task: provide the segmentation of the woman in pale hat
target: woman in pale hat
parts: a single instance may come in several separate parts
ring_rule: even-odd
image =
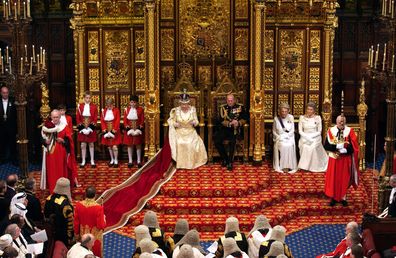
[[[122,141],[122,137],[120,131],[120,112],[118,108],[114,107],[114,98],[106,98],[106,108],[102,109],[101,116],[101,127],[103,135],[102,136],[102,144],[108,147],[109,153],[111,159],[109,163],[109,167],[118,167],[118,145],[120,145]]]
[[[184,169],[193,169],[203,165],[207,162],[207,153],[203,142],[201,138],[197,133],[195,129],[199,124],[195,107],[190,105],[190,99],[187,93],[180,94],[179,106],[171,110],[168,121],[169,129],[169,142],[171,147],[172,159],[176,161],[176,167]]]
[[[169,254],[170,250],[166,243],[166,237],[164,231],[160,228],[157,217],[156,213],[152,211],[147,211],[144,216],[143,225],[147,226],[149,229],[150,234],[153,241],[157,243],[158,247],[164,251],[164,252]]]
[[[286,103],[281,103],[279,107],[279,111],[278,116],[274,117],[273,126],[273,137],[274,145],[273,162],[273,166],[274,170],[281,173],[286,172],[293,173],[297,171],[297,165],[296,150],[294,133],[295,131],[294,118],[289,112],[291,107]]]
[[[269,223],[267,218],[263,215],[260,215],[256,218],[254,226],[250,232],[247,239],[249,247],[248,253],[250,258],[258,258],[259,251],[261,243],[269,239],[272,229],[270,224]]]
[[[279,241],[276,241],[271,244],[269,251],[264,257],[267,258],[275,258],[279,255],[284,254],[284,247],[283,243]]]
[[[306,106],[306,111],[305,115],[301,115],[299,119],[298,127],[300,136],[299,143],[300,159],[298,164],[298,168],[306,171],[315,172],[323,172],[327,169],[328,157],[322,143],[322,121],[320,116],[315,114],[316,112],[316,104],[312,102],[308,102]]]
[[[289,248],[285,242],[286,233],[286,229],[282,226],[278,225],[274,227],[273,226],[272,231],[269,240],[263,242],[260,247],[259,253],[259,257],[262,258],[268,253],[270,249],[272,244],[277,241],[283,243],[284,249],[284,254],[289,258],[293,258],[292,254]]]
[[[249,258],[249,257],[245,252],[241,251],[237,244],[237,243],[234,238],[232,238],[228,237],[230,238],[225,238],[223,242],[224,252],[224,258]]]
[[[195,255],[193,249],[190,245],[186,244],[184,244],[184,245],[180,247],[180,251],[176,257],[177,258],[189,258],[198,257],[196,256]]]
[[[144,252],[151,254],[153,258],[162,257],[167,257],[167,255],[162,250],[158,248],[156,243],[150,239],[149,238],[145,238],[141,240],[139,244],[141,249],[142,253],[146,253]]]
[[[0,250],[4,250],[4,248],[8,247],[6,246],[11,246],[11,245],[13,241],[12,236],[9,234],[5,234],[0,237]]]
[[[133,258],[137,258],[140,257],[141,254],[140,241],[146,238],[151,239],[151,236],[148,227],[144,225],[140,225],[136,227],[135,228],[134,232],[135,230],[136,247],[135,251],[132,256]]]
[[[225,235],[218,239],[218,246],[215,255],[218,258],[222,258],[224,254],[223,243],[224,239],[229,238],[234,238],[236,242],[241,251],[245,252],[246,254],[248,251],[248,243],[246,237],[244,233],[240,232],[238,219],[236,217],[230,216],[232,217],[227,218],[225,228]]]
[[[197,230],[191,230],[186,233],[186,234],[176,245],[175,249],[173,253],[173,258],[177,257],[180,251],[180,249],[183,245],[187,244],[191,246],[193,250],[194,256],[190,257],[193,258],[202,258],[206,256],[203,254],[206,254],[202,247],[200,245],[200,241],[199,234]]]

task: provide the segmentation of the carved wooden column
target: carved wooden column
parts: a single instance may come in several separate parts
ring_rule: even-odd
[[[150,158],[154,156],[159,145],[159,116],[160,112],[159,107],[160,103],[159,94],[160,91],[159,86],[159,40],[158,30],[159,26],[158,21],[158,13],[157,2],[154,0],[146,1],[145,8],[145,20],[144,24],[146,53],[145,57],[146,75],[146,89],[145,102],[146,108],[145,113],[148,123],[146,134],[148,134],[148,157]]]
[[[263,149],[264,141],[264,112],[263,99],[264,95],[263,88],[264,60],[263,52],[265,24],[265,3],[262,1],[255,1],[253,4],[251,38],[251,78],[250,101],[251,105],[250,116],[251,131],[250,135],[252,136],[251,140],[254,144],[253,153],[253,164],[258,165],[262,164],[262,159],[265,149]]]
[[[324,28],[324,36],[323,34],[324,42],[324,61],[323,86],[323,94],[322,114],[324,126],[323,134],[325,137],[327,130],[331,127],[332,121],[332,88],[333,79],[332,81],[333,73],[333,45],[335,33],[335,29],[338,23],[338,20],[335,14],[336,12],[336,8],[339,6],[336,0],[328,0],[324,2],[323,6],[326,10],[326,18]]]

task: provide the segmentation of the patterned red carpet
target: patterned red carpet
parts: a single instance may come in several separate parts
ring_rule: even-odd
[[[183,170],[178,170],[171,180],[163,186],[160,193],[146,204],[146,208],[157,212],[162,227],[168,232],[172,232],[175,223],[178,218],[187,218],[191,228],[197,228],[201,233],[201,238],[205,240],[217,239],[223,232],[226,218],[230,215],[234,215],[238,217],[242,231],[249,231],[252,226],[257,215],[263,213],[270,219],[272,225],[281,224],[285,226],[289,233],[294,232],[315,224],[339,224],[354,220],[360,221],[363,213],[367,211],[372,211],[372,207],[377,207],[377,195],[372,196],[373,178],[370,170],[363,172],[361,176],[361,183],[357,189],[350,189],[347,199],[349,203],[348,207],[337,206],[333,207],[328,206],[329,200],[323,195],[324,173],[316,173],[300,171],[292,175],[273,172],[268,164],[258,167],[241,164],[235,166],[234,171],[230,172],[217,165],[207,165],[193,171]],[[129,177],[137,169],[128,169],[125,163],[117,169],[107,167],[106,163],[99,163],[96,169],[87,168],[79,169],[79,179],[82,187],[73,190],[73,199],[78,200],[83,198],[85,186],[96,185],[99,194],[105,190],[121,183]],[[128,224],[115,232],[131,237],[134,227],[142,223],[145,209],[131,218]],[[47,193],[41,192],[42,200]],[[375,187],[374,194],[379,191]],[[34,173],[37,178],[40,173]]]

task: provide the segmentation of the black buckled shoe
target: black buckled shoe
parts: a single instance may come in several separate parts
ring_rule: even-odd
[[[227,166],[227,170],[232,171],[233,169],[233,164],[232,163],[228,163]]]
[[[337,202],[333,199],[332,199],[329,204],[331,207],[335,206],[335,205]]]

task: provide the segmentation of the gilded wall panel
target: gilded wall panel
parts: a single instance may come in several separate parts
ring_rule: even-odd
[[[276,106],[276,110],[280,104],[283,103],[289,103],[289,94],[278,94],[278,105]]]
[[[99,77],[99,68],[89,68],[89,90],[92,91],[98,91],[100,90]]]
[[[264,94],[264,113],[265,117],[270,118],[272,118],[274,116],[273,111],[274,110],[273,103],[273,95],[271,94]]]
[[[309,98],[308,98],[310,102],[314,102],[315,103],[319,106],[320,102],[319,103],[320,98],[319,94],[309,94]]]
[[[249,71],[247,66],[243,66],[242,65],[238,66],[235,66],[235,76],[236,82],[240,85],[244,85],[249,83]]]
[[[211,66],[199,66],[198,69],[198,79],[199,83],[204,83],[202,84],[209,83],[212,81],[212,70]]]
[[[293,116],[297,117],[304,114],[304,94],[294,94],[293,99],[293,103],[292,108],[293,106]]]
[[[235,15],[236,19],[248,19],[248,9],[249,7],[248,0],[235,0],[235,6],[234,11],[235,9]]]
[[[319,90],[320,86],[320,68],[318,67],[310,67],[309,74],[309,90]]]
[[[128,54],[129,45],[128,34],[128,30],[115,30],[113,31],[105,31],[104,35],[105,49],[105,54],[106,66],[105,70],[106,76],[106,86],[108,89],[115,88],[124,89],[128,89],[128,68],[129,64],[128,60],[129,52]]]
[[[98,54],[99,50],[99,43],[98,45],[99,39],[99,35],[98,31],[88,31],[88,62],[91,63],[97,63],[99,62],[99,58]]]
[[[273,90],[274,81],[273,68],[274,67],[265,67],[264,80],[264,89],[267,90]]]
[[[249,32],[247,28],[238,28],[236,29],[235,30],[235,60],[242,61],[248,60],[249,54],[249,47],[248,49],[249,41]]]
[[[91,98],[92,103],[99,107],[100,107],[100,96],[96,95],[92,95]]]
[[[174,35],[174,30],[172,29],[162,29],[161,32],[161,58],[162,61],[173,61],[174,59],[174,40],[175,42]]]
[[[280,30],[280,62],[279,66],[280,74],[280,81],[279,88],[288,89],[292,88],[296,88],[301,89],[303,80],[303,63],[304,37],[304,30]]]
[[[196,0],[194,1],[179,1],[179,21],[181,49],[182,54],[189,55],[197,54],[206,56],[212,53],[217,55],[224,54],[227,52],[229,44],[230,24],[230,0]]]
[[[139,67],[140,68],[136,68],[135,72],[136,88],[137,91],[144,91],[145,89],[146,79],[145,68]]]
[[[121,95],[120,98],[120,109],[122,115],[123,113],[125,108],[128,107],[130,100],[130,95]]]
[[[162,66],[161,69],[161,84],[168,86],[172,84],[175,80],[174,81],[175,71],[173,66]]]
[[[266,30],[265,33],[265,39],[264,54],[264,58],[266,62],[273,62],[274,58],[274,31],[272,30]]]
[[[144,62],[145,60],[145,46],[144,31],[142,30],[138,30],[136,31],[135,32],[135,52],[134,50],[135,56],[135,62]]]
[[[321,31],[319,30],[311,30],[310,33],[310,62],[320,62],[320,46],[321,40],[320,39]]]
[[[174,0],[161,0],[161,19],[173,19],[174,17]]]

